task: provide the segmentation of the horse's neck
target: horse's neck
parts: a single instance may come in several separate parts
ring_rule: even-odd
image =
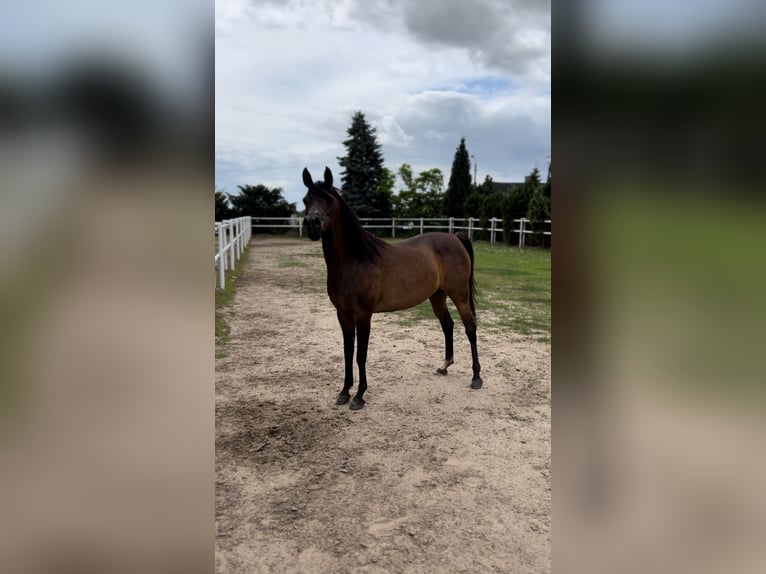
[[[341,272],[343,264],[350,255],[343,241],[343,237],[339,230],[333,231],[329,231],[322,234],[322,248],[328,271],[331,274],[336,274]]]
[[[340,228],[329,230],[322,234],[322,250],[327,268],[327,272],[329,276],[339,277],[347,267],[348,261],[354,258],[346,242],[358,239],[346,237]],[[357,241],[361,241],[360,237]]]

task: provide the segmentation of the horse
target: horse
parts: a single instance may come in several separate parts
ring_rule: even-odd
[[[458,311],[471,347],[473,376],[469,387],[476,390],[482,387],[477,349],[475,304],[474,255],[470,239],[463,233],[453,234],[441,232],[426,233],[398,243],[388,243],[365,230],[355,213],[333,185],[333,172],[326,166],[323,181],[313,181],[310,172],[305,167],[302,176],[307,192],[303,200],[305,207],[304,224],[309,238],[314,241],[320,240],[327,269],[327,293],[337,312],[337,317],[343,334],[345,371],[344,383],[335,405],[343,405],[349,402],[353,378],[354,339],[356,335],[359,382],[357,392],[350,404],[350,410],[359,410],[365,405],[364,394],[367,389],[366,364],[372,314],[412,308],[429,298],[434,313],[439,320],[445,337],[445,361],[435,372],[445,376],[449,366],[453,364],[453,321],[446,304],[446,298],[450,297]]]

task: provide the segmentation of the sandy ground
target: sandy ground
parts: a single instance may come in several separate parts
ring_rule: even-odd
[[[394,313],[373,316],[368,362],[368,387],[365,409],[355,411],[333,405],[343,377],[342,336],[332,306],[324,290],[324,264],[319,243],[286,239],[254,238],[246,272],[234,302],[228,356],[216,361],[216,572],[410,572],[414,573],[473,572],[550,572],[550,345],[516,336],[482,331],[480,305],[478,341],[484,387],[476,392],[468,388],[471,377],[470,348],[456,317],[454,364],[446,377],[434,374],[443,357],[443,337],[437,320],[416,326],[402,326]]]

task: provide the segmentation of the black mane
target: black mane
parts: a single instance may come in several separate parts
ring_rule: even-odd
[[[340,224],[342,231],[344,245],[357,261],[372,262],[378,259],[382,251],[388,249],[389,245],[381,239],[365,230],[356,214],[340,194],[338,189],[332,186],[329,191],[322,182],[317,182],[316,186],[323,191],[328,193],[338,200],[340,208]]]

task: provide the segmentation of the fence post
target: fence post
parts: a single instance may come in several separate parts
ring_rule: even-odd
[[[525,247],[526,241],[526,232],[528,225],[530,222],[531,221],[526,218],[522,218],[524,219],[524,225],[525,233],[523,234],[522,247]]]
[[[229,258],[230,268],[232,271],[235,267],[235,257],[233,241],[234,237],[234,221],[230,220],[227,226],[228,230],[227,241],[227,246],[229,250]]]
[[[234,252],[234,264],[232,268],[236,268],[236,262],[239,258],[238,243],[237,244],[238,236],[238,218],[233,221],[232,238],[232,248]]]
[[[243,217],[238,219],[237,243],[237,259],[241,258],[241,253],[243,249],[243,245],[242,241],[243,237],[244,219]]]
[[[490,219],[490,242],[491,244],[495,244],[495,219],[494,217]]]
[[[236,260],[239,260],[241,247],[240,240],[241,218],[237,218],[235,221],[235,235],[234,239],[236,250],[235,257],[236,255]]]
[[[244,223],[243,218],[238,218],[237,229],[237,248],[238,250],[237,257],[238,260],[241,256],[242,249],[243,247],[242,243],[243,223]]]
[[[451,234],[453,233],[454,219],[455,218],[451,217],[449,219],[449,233]]]
[[[424,228],[423,225],[423,217],[421,217],[420,220],[420,233],[422,236]]]
[[[218,252],[219,256],[218,260],[219,266],[219,280],[220,288],[224,288],[225,284],[225,263],[224,265],[225,256],[223,251],[224,239],[223,241],[222,223],[216,223],[216,228],[218,232]]]
[[[220,235],[223,239],[223,242],[221,248],[221,261],[223,264],[224,269],[228,269],[228,255],[226,249],[226,220],[222,220],[221,224]]]
[[[392,238],[395,238],[395,217],[392,217]]]
[[[523,249],[524,243],[525,220],[523,216],[520,220],[519,237],[519,242],[518,247]]]
[[[468,217],[468,236],[471,241],[472,239],[473,229],[472,224],[473,226],[473,219],[472,217]]]

